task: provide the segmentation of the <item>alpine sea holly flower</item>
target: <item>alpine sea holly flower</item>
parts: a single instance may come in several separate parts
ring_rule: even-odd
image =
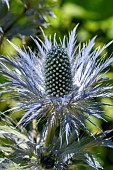
[[[100,112],[100,108],[103,104],[94,100],[95,98],[104,97],[108,97],[113,96],[112,90],[113,88],[110,84],[102,83],[107,80],[108,80],[102,72],[105,68],[109,66],[113,59],[111,56],[105,60],[105,54],[102,58],[100,55],[112,42],[110,42],[101,49],[99,47],[94,50],[92,49],[95,41],[95,37],[87,44],[86,44],[81,47],[81,44],[76,45],[75,33],[77,32],[75,27],[71,33],[70,32],[68,38],[64,37],[62,41],[59,37],[60,43],[57,42],[56,38],[56,34],[54,35],[53,42],[47,38],[43,31],[42,31],[44,38],[44,42],[38,38],[37,40],[33,39],[37,46],[38,53],[34,52],[29,49],[28,51],[21,49],[12,43],[10,43],[16,50],[19,54],[15,58],[11,59],[1,56],[0,59],[1,66],[0,73],[7,77],[8,81],[2,84],[3,89],[1,93],[9,92],[13,94],[11,97],[16,100],[18,105],[11,109],[21,110],[22,108],[25,112],[19,123],[25,125],[36,118],[38,123],[44,119],[45,120],[44,133],[49,142],[53,136],[54,138],[54,132],[59,129],[59,134],[62,140],[63,133],[65,133],[67,144],[68,142],[70,133],[74,130],[79,139],[79,129],[82,128],[88,131],[88,130],[85,124],[86,120],[87,120],[93,123],[90,118],[90,115],[100,119],[103,119],[104,112]]]

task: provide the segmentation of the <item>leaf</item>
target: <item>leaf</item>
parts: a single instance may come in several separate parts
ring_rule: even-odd
[[[18,165],[12,161],[4,158],[1,158],[0,161],[0,170],[20,170],[20,169],[19,165]]]
[[[11,39],[13,36],[18,35],[19,37],[24,36],[30,36],[30,35],[34,36],[37,34],[39,26],[43,26],[46,25],[46,16],[50,15],[48,16],[54,17],[54,15],[51,9],[52,8],[47,7],[43,1],[39,1],[33,0],[32,2],[30,1],[21,1],[21,4],[20,1],[13,0],[12,2],[11,0],[11,5],[9,10],[6,10],[4,7],[0,7],[0,20],[1,26],[3,29],[4,34],[3,35],[9,39]],[[3,2],[7,3],[8,6],[8,0],[3,0]]]
[[[25,169],[25,167],[23,168],[21,167],[26,166],[32,167],[33,166],[32,159],[36,160],[35,159],[35,155],[34,154],[36,147],[35,149],[35,145],[31,140],[29,135],[29,140],[25,129],[19,128],[15,128],[11,126],[9,126],[3,125],[5,126],[0,126],[0,145],[0,158],[2,162],[2,167],[3,165],[5,170],[10,167],[10,164],[9,159],[11,162],[11,168],[7,170],[13,169],[12,167],[18,168],[16,167],[18,166],[20,168]],[[4,142],[6,143],[1,143],[3,138],[8,139]],[[2,157],[4,158],[6,159],[2,159]],[[5,161],[9,160],[8,161],[8,162]],[[1,166],[0,168],[2,168]]]
[[[7,144],[7,143],[11,145],[15,144],[19,146],[21,149],[26,149],[27,147],[27,142],[30,142],[26,135],[24,135],[25,131],[24,133],[20,132],[18,131],[20,130],[18,130],[13,127],[9,126],[10,127],[6,126],[0,126],[0,131],[1,145],[6,144]]]
[[[104,169],[103,168],[98,161],[94,158],[92,154],[86,154],[87,160],[86,158],[86,163],[87,163],[92,167],[98,170],[98,168]]]
[[[4,126],[0,126],[0,136],[3,137],[5,135],[11,135],[9,134],[14,135],[16,136],[14,137],[16,137],[27,142],[28,141],[29,141],[27,137],[23,134],[19,132],[13,127],[9,127],[5,125]]]
[[[4,146],[0,146],[0,150],[4,155],[7,154],[7,156],[10,152],[10,154],[14,152],[12,148]]]
[[[103,146],[113,148],[113,143],[110,138],[107,138],[107,135],[113,131],[106,131],[101,133],[94,135],[96,136],[87,136],[83,137],[78,141],[73,141],[73,137],[72,136],[72,140],[69,140],[69,144],[66,146],[65,141],[61,148],[59,148],[58,153],[60,153],[59,156],[59,160],[62,159],[66,161],[71,160],[73,165],[76,164],[81,164],[82,161],[83,166],[85,163],[85,165],[89,164],[88,165],[96,169],[101,168],[103,168],[102,167],[98,161],[95,158],[94,154],[92,153],[93,149],[94,148],[98,146]],[[56,146],[58,145],[56,142]]]

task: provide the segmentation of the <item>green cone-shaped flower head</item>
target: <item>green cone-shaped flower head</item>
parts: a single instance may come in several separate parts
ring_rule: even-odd
[[[72,82],[71,73],[69,57],[68,57],[67,53],[64,48],[61,48],[58,46],[54,47],[52,47],[52,49],[48,52],[46,57],[45,72],[45,82],[46,90],[47,94],[48,94],[55,97],[63,97],[65,95],[69,94],[70,91],[71,93],[72,87]]]

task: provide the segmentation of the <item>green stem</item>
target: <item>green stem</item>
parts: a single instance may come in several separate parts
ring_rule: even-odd
[[[22,18],[27,10],[28,9],[24,7],[24,9],[12,22],[7,28],[2,31],[4,31],[2,35],[1,34],[0,45],[1,45],[5,36],[7,33],[7,31],[8,33],[17,22],[19,20]]]
[[[13,21],[4,31],[5,35],[17,22],[17,21],[23,17],[26,11],[26,8],[24,8],[24,9]]]
[[[33,138],[33,142],[36,143],[37,139],[37,124],[36,126],[37,122],[36,119],[33,119],[32,124],[32,128]]]
[[[57,120],[58,122],[57,117],[56,119],[52,125],[53,126],[49,125],[48,127],[47,134],[46,133],[45,146],[47,147],[51,144],[54,137],[57,126]]]

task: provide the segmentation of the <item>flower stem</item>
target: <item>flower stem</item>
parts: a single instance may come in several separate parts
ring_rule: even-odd
[[[32,132],[33,136],[32,134],[33,140],[33,142],[36,143],[37,139],[37,127],[36,123],[37,123],[36,119],[33,119],[32,124]]]
[[[48,128],[45,141],[45,146],[48,147],[52,142],[55,135],[55,133],[57,126],[57,120],[58,122],[57,117],[52,125],[48,125]]]

